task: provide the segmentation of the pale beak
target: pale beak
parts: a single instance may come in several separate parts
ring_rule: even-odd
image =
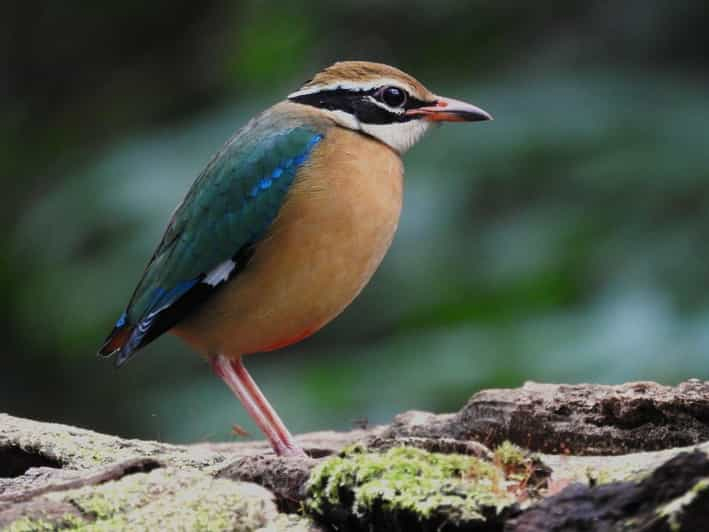
[[[431,105],[407,110],[405,114],[411,116],[421,116],[430,121],[446,121],[453,122],[476,121],[483,121],[492,120],[493,118],[489,113],[471,104],[450,98],[436,97],[436,101]]]

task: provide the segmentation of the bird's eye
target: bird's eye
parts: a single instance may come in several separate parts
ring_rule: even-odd
[[[378,94],[378,99],[390,107],[395,108],[403,106],[407,99],[407,93],[403,90],[394,86],[388,86],[381,89]]]

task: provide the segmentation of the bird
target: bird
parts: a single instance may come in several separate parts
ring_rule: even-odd
[[[309,337],[341,313],[368,283],[392,243],[402,208],[403,174],[402,156],[435,124],[492,120],[491,115],[475,105],[436,95],[409,74],[389,65],[364,61],[339,61],[325,68],[285,98],[254,118],[232,136],[203,169],[176,208],[125,309],[98,352],[103,356],[114,356],[118,368],[142,348],[166,332],[175,334],[208,360],[215,374],[228,385],[279,456],[307,456],[243,365],[243,356],[280,349]]]

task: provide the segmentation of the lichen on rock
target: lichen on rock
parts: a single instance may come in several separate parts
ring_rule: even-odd
[[[118,481],[66,491],[50,493],[44,496],[55,504],[68,504],[79,511],[79,516],[73,515],[50,520],[45,517],[24,516],[13,523],[10,529],[14,532],[41,530],[78,530],[92,532],[119,530],[149,531],[154,530],[231,530],[254,531],[265,528],[277,520],[279,516],[272,492],[254,484],[214,478],[195,469],[183,470],[172,468],[162,468],[146,473],[139,473],[127,476]],[[307,531],[305,524],[293,521],[286,529]]]
[[[124,439],[62,424],[46,423],[15,417],[0,413],[0,448],[13,447],[20,451],[54,462],[56,466],[77,471],[88,470],[137,457],[160,457],[162,461],[170,465],[196,467],[202,468],[217,465],[224,459],[223,455],[198,446],[184,447],[159,442]]]
[[[705,500],[699,504],[706,504],[709,500],[709,478],[702,478],[693,485],[692,488],[682,495],[665,504],[657,509],[656,513],[658,517],[666,521],[671,531],[678,531],[682,529],[681,522],[685,515],[685,513],[692,505],[696,505],[701,497]]]

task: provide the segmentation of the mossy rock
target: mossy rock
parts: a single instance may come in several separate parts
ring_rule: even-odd
[[[355,447],[325,461],[314,470],[306,487],[308,495],[304,508],[317,520],[329,523],[339,530],[425,530],[438,531],[467,529],[486,530],[499,529],[506,518],[517,512],[528,498],[525,486],[529,476],[522,478],[519,474],[521,465],[530,461],[516,448],[507,445],[496,457],[493,462],[467,455],[430,452],[410,447],[394,447],[383,453],[369,452],[360,447]]]
[[[125,439],[67,425],[47,423],[15,417],[0,413],[0,448],[8,460],[12,459],[9,450],[14,450],[18,458],[34,457],[37,463],[28,465],[39,466],[59,467],[70,470],[84,471],[93,470],[99,467],[138,457],[159,458],[162,463],[179,467],[207,468],[211,466],[217,466],[225,460],[225,456],[221,453],[214,452],[199,446],[181,446],[152,441]]]
[[[50,530],[69,530],[91,532],[126,530],[137,531],[169,530],[244,531],[272,530],[277,522],[279,529],[305,532],[311,529],[306,520],[299,517],[280,515],[271,492],[255,484],[214,478],[197,470],[182,470],[174,468],[162,468],[146,473],[139,473],[127,476],[118,481],[44,495],[49,507],[59,508],[63,505],[72,511],[57,515],[22,515],[6,529],[10,532],[24,532]]]

